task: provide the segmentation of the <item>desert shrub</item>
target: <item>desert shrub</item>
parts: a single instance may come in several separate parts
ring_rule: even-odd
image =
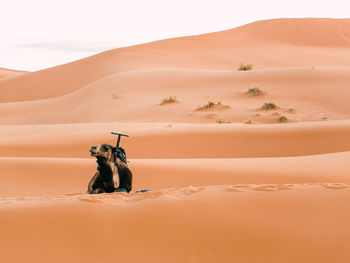
[[[247,118],[244,122],[246,124],[252,124],[253,123],[251,118]]]
[[[281,116],[278,118],[278,122],[283,123],[283,122],[287,122],[288,118],[287,120],[287,117],[283,116]]]
[[[220,101],[216,103],[209,101],[207,104],[200,106],[195,110],[207,110],[212,108],[216,105],[221,105],[221,102]]]
[[[116,94],[112,94],[112,99],[118,99],[120,96]]]
[[[279,108],[277,105],[272,102],[268,102],[270,103],[264,103],[264,106],[263,104],[262,109],[267,111],[268,110],[275,110]]]
[[[162,100],[160,104],[161,105],[172,103],[177,102],[177,101],[176,97],[168,96],[170,97],[167,97],[163,99]]]
[[[287,111],[287,112],[292,113],[296,111],[294,108],[289,108]]]
[[[249,89],[248,90],[247,92],[246,90],[246,94],[250,96],[258,96],[263,94],[262,90],[257,87],[254,87]]]
[[[241,63],[238,69],[238,71],[245,71],[252,70],[253,66],[252,64],[247,64]]]
[[[223,120],[224,119],[218,119],[217,118],[216,123],[223,124],[227,123],[231,123],[231,122]]]

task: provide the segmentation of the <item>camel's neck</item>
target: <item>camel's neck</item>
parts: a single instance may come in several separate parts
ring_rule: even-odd
[[[101,177],[105,182],[110,181],[113,177],[113,170],[114,172],[113,166],[114,164],[112,160],[107,160],[104,158],[97,158],[98,168]]]
[[[97,159],[97,163],[100,165],[113,165],[114,161],[114,158],[106,159],[108,158],[102,157],[96,157]]]

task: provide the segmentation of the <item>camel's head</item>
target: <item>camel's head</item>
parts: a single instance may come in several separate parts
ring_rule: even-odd
[[[112,146],[112,145],[104,143],[105,144],[100,144],[91,146],[90,152],[91,156],[93,156],[99,159],[111,160],[115,151],[115,147]]]

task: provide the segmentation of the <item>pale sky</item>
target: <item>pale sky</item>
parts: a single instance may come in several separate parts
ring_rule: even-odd
[[[350,3],[344,0],[249,0],[245,1],[223,0],[97,0],[0,0],[0,67],[33,71],[62,64],[92,55],[110,49],[142,43],[166,38],[212,32],[228,29],[259,20],[286,17],[317,17],[348,18]]]

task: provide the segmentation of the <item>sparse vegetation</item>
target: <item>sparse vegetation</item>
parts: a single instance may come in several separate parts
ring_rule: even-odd
[[[112,94],[112,98],[113,100],[116,99],[120,98],[120,96],[116,94]]]
[[[264,103],[264,106],[263,104],[262,109],[267,111],[268,110],[277,110],[279,108],[275,103],[271,102],[267,103]]]
[[[254,87],[247,90],[245,94],[249,96],[258,96],[263,94],[263,91],[257,87]]]
[[[247,118],[244,122],[246,124],[252,124],[253,123],[251,118]]]
[[[278,118],[278,122],[283,123],[283,122],[287,122],[288,121],[287,117],[283,116],[281,116]]]
[[[329,118],[325,117],[322,117],[322,120],[327,120]]]
[[[231,123],[231,122],[223,120],[224,119],[218,119],[217,118],[216,123],[223,124],[227,123]]]
[[[195,110],[207,110],[212,108],[216,105],[221,105],[221,102],[220,101],[216,103],[209,101],[207,104],[200,106]]]
[[[177,101],[176,97],[174,97],[170,96],[165,98],[161,101],[160,105],[164,105],[166,104],[173,103],[177,102]]]
[[[287,111],[287,112],[292,113],[296,111],[294,108],[289,108]]]
[[[247,64],[241,63],[238,69],[238,71],[245,71],[252,70],[253,66],[252,64]]]

